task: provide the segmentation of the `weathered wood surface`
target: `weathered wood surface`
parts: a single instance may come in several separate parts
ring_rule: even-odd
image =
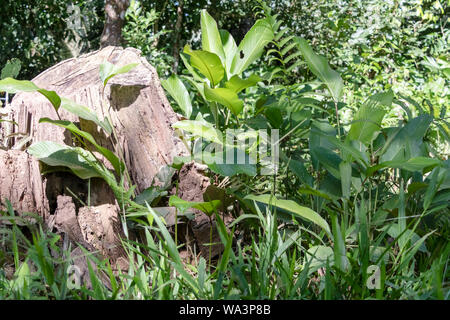
[[[91,133],[99,144],[123,156],[133,184],[137,185],[137,193],[151,185],[154,177],[162,166],[171,164],[174,156],[188,154],[184,144],[179,140],[171,126],[177,120],[177,116],[171,108],[164,93],[155,69],[141,56],[138,50],[129,48],[108,47],[78,58],[64,61],[45,71],[32,80],[39,87],[55,91],[62,97],[68,98],[93,110],[101,120],[109,116],[118,139],[111,142],[110,138],[103,135],[97,126],[60,108],[60,118],[79,124],[80,128]],[[37,93],[18,93],[7,110],[9,119],[18,124],[0,122],[0,134],[1,144],[4,149],[19,149],[6,151],[0,150],[0,210],[4,210],[7,198],[19,215],[28,212],[37,214],[43,218],[49,228],[62,234],[76,247],[77,243],[110,259],[114,266],[124,269],[128,266],[119,242],[122,232],[118,209],[109,187],[100,179],[91,179],[90,207],[84,207],[88,197],[88,183],[67,172],[60,172],[41,175],[39,162],[31,157],[24,149],[33,143],[40,141],[50,141],[73,146],[73,138],[68,131],[54,125],[39,122],[40,118],[58,119],[56,112],[47,99]],[[132,63],[140,63],[131,72],[112,78],[105,89],[99,77],[99,67],[105,60],[120,67]],[[25,144],[22,136],[29,136]]]
[[[86,121],[60,108],[60,118],[79,124],[80,128],[92,134],[100,145],[123,155],[129,173],[138,193],[151,185],[154,178],[162,166],[171,164],[174,156],[189,154],[186,148],[170,126],[179,119],[168,103],[155,70],[135,49],[127,48],[107,47],[90,54],[61,62],[37,76],[33,81],[39,87],[57,92],[60,96],[68,98],[93,110],[101,120],[109,116],[118,138],[113,143],[91,122]],[[39,119],[45,117],[58,120],[56,112],[48,101],[38,93],[20,93],[15,96],[9,108],[9,119],[19,124],[0,123],[0,137],[3,146],[20,150],[0,151],[0,206],[5,199],[9,199],[18,213],[29,212],[38,213],[51,228],[64,235],[74,244],[78,243],[109,258],[113,265],[125,270],[127,263],[120,245],[121,226],[119,216],[112,193],[101,179],[91,179],[90,207],[84,207],[83,203],[72,197],[72,193],[86,203],[88,196],[87,183],[68,173],[53,173],[42,176],[39,170],[39,163],[23,150],[32,143],[42,141],[53,141],[61,144],[74,145],[71,135],[62,128],[46,123],[39,124]],[[203,175],[201,168],[194,163],[184,165],[179,174],[178,196],[189,201],[203,201],[203,194],[210,184],[209,178]],[[197,210],[194,220],[188,224],[203,257],[215,256],[222,252],[224,245],[218,244],[209,247],[211,227],[213,229],[213,243],[220,243],[214,220]],[[107,61],[119,66],[137,62],[138,66],[129,73],[112,78],[104,90],[99,75],[100,63]],[[25,144],[22,139],[24,135],[29,137]]]
[[[56,91],[59,95],[73,100],[94,110],[99,118],[103,119],[109,114],[123,152],[124,157],[133,182],[137,185],[138,192],[150,186],[154,176],[163,165],[171,163],[174,156],[186,154],[186,148],[175,135],[170,125],[177,121],[177,117],[167,101],[155,69],[140,55],[138,50],[130,48],[124,49],[110,46],[98,51],[73,59],[66,60],[45,71],[32,80],[36,85],[43,88]],[[13,133],[28,133],[31,137],[30,143],[40,141],[51,141],[72,145],[71,135],[63,129],[50,124],[37,123],[42,116],[57,120],[57,115],[50,103],[38,93],[20,93],[15,96],[11,104],[11,119],[20,125],[14,126]],[[99,77],[100,63],[108,61],[121,67],[130,63],[140,63],[137,67],[128,73],[112,78],[105,89],[103,97],[103,85]],[[100,145],[112,149],[112,145],[91,122],[85,121],[64,110],[60,109],[61,118],[79,123],[82,129],[91,133]],[[9,147],[13,147],[19,140],[13,137],[9,142]]]
[[[17,150],[12,150],[6,151],[0,150],[0,210],[6,211],[6,207],[5,200],[8,199],[11,203],[14,209],[21,213],[30,213],[37,214],[45,220],[49,215],[49,206],[46,194],[46,184],[45,179],[41,177],[38,161],[23,151]]]

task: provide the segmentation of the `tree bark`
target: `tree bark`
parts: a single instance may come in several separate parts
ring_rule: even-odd
[[[188,155],[188,151],[171,126],[179,119],[170,106],[162,88],[156,71],[140,54],[138,50],[131,48],[109,47],[77,58],[66,60],[45,71],[32,80],[38,87],[56,91],[59,95],[89,107],[101,120],[108,116],[114,129],[116,138],[108,137],[92,122],[81,119],[61,108],[58,113],[62,119],[72,121],[82,130],[89,132],[101,146],[119,153],[119,145],[132,182],[137,186],[136,193],[138,194],[153,184],[155,176],[163,166],[171,164],[174,157]],[[39,162],[23,150],[32,143],[43,141],[50,141],[71,146],[75,146],[73,138],[69,132],[57,126],[38,122],[42,118],[59,119],[55,110],[46,98],[37,93],[24,92],[16,94],[9,107],[8,119],[15,122],[0,122],[0,139],[7,136],[6,149],[12,149],[20,145],[19,150],[0,151],[0,210],[5,211],[7,198],[20,216],[27,212],[40,215],[47,224],[54,225],[69,236],[73,242],[80,242],[80,236],[74,236],[77,226],[71,227],[68,223],[74,223],[76,217],[85,241],[105,255],[117,260],[119,253],[109,245],[118,242],[111,235],[120,233],[116,229],[121,225],[118,220],[115,198],[109,188],[102,179],[81,180],[69,172],[54,172],[42,176]],[[136,67],[128,73],[119,75],[111,79],[105,89],[99,76],[99,67],[105,60],[118,66],[123,66],[132,63],[139,63]],[[22,145],[23,137],[18,137],[18,133],[28,136],[27,143]],[[95,239],[107,239],[107,247]],[[103,214],[94,219],[93,209]],[[93,207],[84,209],[85,203]],[[95,238],[89,238],[93,231]],[[73,199],[73,206],[69,200]]]
[[[175,28],[175,43],[173,49],[173,58],[174,56],[173,71],[175,73],[177,73],[179,62],[180,38],[181,40],[181,31],[183,19],[183,12],[184,0],[179,0],[179,4],[177,10],[177,18]]]
[[[105,7],[105,23],[103,31],[101,36],[100,43],[101,48],[108,46],[120,46],[122,42],[122,28],[124,23],[126,10],[127,10],[130,4],[130,0],[106,0]]]

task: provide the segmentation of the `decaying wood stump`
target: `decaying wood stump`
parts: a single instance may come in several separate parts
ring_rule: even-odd
[[[199,210],[194,209],[195,215],[194,219],[190,222],[190,226],[195,239],[200,250],[200,254],[206,259],[208,259],[210,255],[214,257],[222,253],[224,249],[217,228],[215,216],[214,214],[210,217]],[[204,173],[206,166],[193,162],[191,162],[186,164],[181,168],[179,173],[178,196],[187,201],[202,202],[210,199],[204,199],[204,194],[209,186],[211,185],[209,178],[204,175]],[[224,214],[222,217],[226,225],[230,223],[233,220],[230,214]],[[221,213],[226,213],[223,209]],[[176,190],[174,187],[173,194]]]
[[[154,176],[163,165],[171,164],[174,156],[187,154],[185,146],[175,135],[170,125],[177,121],[177,117],[169,104],[162,88],[156,71],[140,54],[138,50],[131,48],[124,49],[110,46],[98,51],[73,59],[66,60],[45,71],[32,80],[40,88],[56,91],[60,96],[68,98],[95,111],[100,119],[104,119],[109,113],[124,155],[133,182],[137,185],[138,192],[150,186]],[[50,124],[38,123],[40,118],[45,117],[58,120],[56,113],[50,103],[41,95],[34,93],[20,93],[15,96],[11,104],[12,120],[20,124],[14,128],[14,132],[30,134],[31,142],[42,141],[52,141],[69,145],[73,144],[70,135],[62,128]],[[99,75],[100,64],[107,61],[119,66],[135,63],[140,64],[129,72],[110,79],[102,97],[103,85]],[[108,139],[101,134],[96,126],[60,108],[61,118],[79,123],[82,129],[92,134],[100,145],[112,149],[113,147]],[[11,138],[10,148],[18,141]]]
[[[94,123],[81,119],[60,107],[59,112],[62,119],[71,121],[79,125],[81,129],[93,135],[98,144],[111,150],[122,156],[138,193],[151,185],[156,174],[162,166],[171,164],[174,156],[187,155],[187,149],[175,134],[171,125],[179,119],[171,108],[163,91],[156,71],[140,54],[138,50],[130,48],[108,47],[101,50],[73,59],[66,60],[45,71],[32,80],[38,87],[56,91],[59,95],[89,107],[101,119],[109,116],[118,140],[111,141],[111,137],[106,137]],[[18,93],[9,107],[8,118],[18,124],[13,126],[10,122],[0,122],[0,134],[2,145],[10,149],[16,148],[21,150],[0,151],[0,210],[4,210],[5,199],[10,200],[17,213],[30,212],[39,214],[46,223],[56,227],[59,232],[67,234],[73,243],[81,243],[115,260],[124,255],[117,249],[121,230],[116,205],[112,193],[101,179],[91,179],[90,192],[90,208],[82,208],[88,197],[88,183],[67,172],[58,172],[41,176],[38,161],[29,156],[24,149],[34,142],[43,141],[51,141],[71,146],[75,145],[70,132],[54,125],[38,122],[43,117],[57,120],[58,116],[46,98],[37,93]],[[105,88],[99,76],[100,66],[105,60],[119,67],[132,63],[139,63],[131,72],[113,77]],[[27,143],[23,144],[23,135],[28,135]],[[72,199],[73,193],[77,197]]]
[[[101,50],[73,59],[66,60],[45,71],[32,80],[38,87],[56,91],[59,95],[89,107],[101,120],[109,116],[116,135],[112,143],[94,123],[81,119],[61,108],[59,112],[62,119],[74,122],[83,130],[89,132],[100,145],[114,151],[123,157],[138,194],[152,184],[155,176],[164,165],[170,165],[174,157],[188,155],[188,151],[170,125],[179,119],[168,103],[155,70],[140,54],[138,50],[130,48],[107,47]],[[20,150],[0,151],[0,210],[4,210],[4,200],[9,199],[18,213],[31,212],[39,214],[50,227],[67,236],[74,245],[81,244],[90,251],[98,252],[111,260],[113,267],[127,269],[127,262],[120,246],[121,227],[118,210],[112,193],[103,180],[91,178],[90,189],[90,207],[85,207],[88,197],[88,183],[67,172],[55,172],[41,176],[39,163],[24,151],[30,144],[40,141],[50,141],[71,146],[75,144],[70,132],[51,124],[39,123],[39,119],[46,117],[57,120],[58,116],[48,100],[37,93],[20,93],[15,96],[10,106],[9,119],[18,124],[0,123],[0,136],[3,147]],[[210,183],[194,164],[188,164],[179,173],[179,197],[191,201],[203,201],[202,195]],[[213,242],[221,242],[214,226],[205,214],[198,212],[190,225],[202,253],[206,258],[209,254],[210,231],[213,227]],[[140,63],[131,72],[113,77],[104,89],[99,76],[99,67],[105,60],[120,67],[132,63]],[[212,247],[213,257],[223,250],[223,245],[216,245]],[[23,135],[28,136],[28,140],[23,140]]]

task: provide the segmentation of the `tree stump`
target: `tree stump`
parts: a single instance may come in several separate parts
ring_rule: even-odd
[[[102,120],[108,116],[116,133],[114,143],[92,122],[83,120],[61,108],[59,112],[62,119],[72,121],[85,131],[89,132],[100,145],[122,155],[133,183],[138,193],[150,186],[161,167],[171,164],[174,157],[188,154],[186,147],[176,135],[171,125],[179,119],[168,103],[155,70],[136,49],[109,46],[101,50],[77,58],[66,60],[45,71],[32,80],[38,87],[55,91],[61,96],[88,107]],[[41,176],[39,162],[28,155],[24,149],[34,142],[49,141],[74,146],[73,138],[69,132],[55,125],[38,122],[43,117],[57,120],[58,116],[49,101],[38,93],[19,93],[14,97],[10,106],[8,118],[16,123],[0,122],[0,136],[3,147],[19,150],[0,151],[0,210],[5,210],[5,199],[9,200],[17,213],[32,212],[41,216],[47,224],[68,235],[72,242],[81,243],[115,260],[123,256],[117,246],[120,241],[121,226],[115,201],[111,191],[102,179],[90,179],[90,208],[83,208],[88,198],[88,183],[67,172],[58,172]],[[127,73],[113,77],[105,88],[99,76],[100,66],[105,60],[117,66],[138,63],[137,67]],[[22,140],[23,135],[28,136],[27,140]]]

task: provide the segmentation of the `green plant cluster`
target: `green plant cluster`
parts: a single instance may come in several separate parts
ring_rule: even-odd
[[[13,226],[1,232],[6,249],[1,251],[0,264],[12,259],[16,272],[11,280],[0,272],[0,298],[30,298],[38,296],[49,298],[144,299],[449,299],[448,265],[450,249],[449,237],[450,165],[448,158],[447,96],[420,101],[383,80],[392,73],[385,68],[396,55],[395,50],[384,57],[373,79],[367,62],[329,63],[329,59],[317,53],[324,49],[320,42],[311,44],[289,19],[287,25],[265,2],[258,2],[255,21],[241,41],[236,41],[230,32],[220,29],[215,19],[205,10],[200,11],[201,49],[186,44],[180,57],[186,69],[182,74],[170,76],[161,83],[185,119],[172,125],[183,134],[183,140],[201,150],[212,143],[225,148],[223,137],[227,129],[240,129],[245,133],[260,129],[279,130],[280,163],[278,173],[268,176],[257,175],[257,170],[268,165],[259,159],[253,164],[225,164],[203,159],[205,152],[196,160],[209,166],[208,176],[216,183],[215,191],[205,194],[205,202],[186,202],[175,195],[167,199],[172,174],[190,159],[183,158],[160,173],[166,183],[164,187],[151,187],[136,197],[132,188],[125,190],[126,169],[120,156],[98,146],[89,134],[78,129],[75,124],[62,120],[40,119],[66,128],[80,141],[80,147],[59,146],[41,141],[27,150],[49,166],[65,166],[81,178],[101,177],[110,185],[122,207],[124,228],[138,231],[139,237],[122,239],[131,264],[128,273],[114,274],[107,261],[99,261],[86,252],[87,259],[98,266],[98,273],[90,268],[91,287],[67,288],[67,259],[59,260],[49,253],[58,239],[51,233],[31,227],[33,243],[22,234],[12,208],[1,217]],[[165,200],[178,211],[175,219],[192,219],[191,209],[197,209],[215,219],[224,251],[217,259],[195,258],[191,263],[182,259],[178,250],[189,248],[174,236],[156,207]],[[114,135],[108,120],[100,120],[88,109],[35,86],[32,82],[7,79],[0,80],[0,92],[36,91],[46,96],[56,109],[63,108],[87,120],[93,121],[108,134]],[[445,55],[426,60],[432,65],[434,60],[440,69],[425,81],[447,82],[448,74]],[[129,71],[133,66],[120,68],[104,63],[100,76],[105,85],[112,76]],[[231,202],[237,209],[230,211],[235,220],[226,227],[219,211],[224,211]],[[110,173],[92,151],[100,152],[116,169]],[[405,113],[391,122],[392,110],[398,105]],[[252,146],[232,145],[250,157]],[[430,11],[422,10],[423,17],[439,24]],[[328,21],[330,28],[346,27],[345,21],[335,23]],[[339,60],[341,46],[337,45],[331,61]],[[425,89],[406,78],[416,93]],[[361,55],[361,59],[379,59],[378,55]],[[109,287],[103,283],[101,274],[109,278]],[[220,152],[208,151],[211,159]],[[147,18],[150,26],[154,21],[150,14]],[[135,37],[144,44],[146,38]],[[384,5],[374,1],[383,11]],[[400,50],[404,43],[395,44]],[[264,141],[256,139],[256,146]],[[262,68],[256,63],[264,61]]]

